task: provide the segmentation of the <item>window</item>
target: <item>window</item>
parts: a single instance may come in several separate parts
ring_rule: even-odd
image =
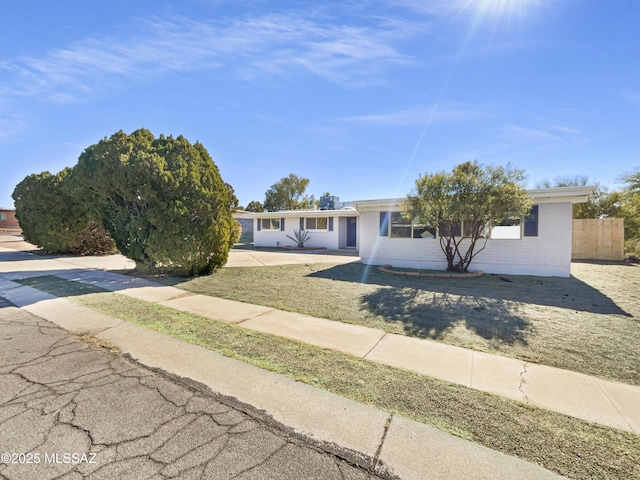
[[[508,219],[493,227],[491,231],[491,239],[521,239],[521,223],[520,219]]]
[[[383,224],[388,225],[389,223],[388,219],[390,216],[390,236],[393,238],[435,238],[435,229],[429,228],[423,225],[417,224],[403,215],[401,212],[389,212],[389,214],[384,220],[381,215],[381,235],[388,236],[388,232],[382,232]]]
[[[393,238],[412,238],[412,221],[403,216],[401,212],[391,212],[391,232],[390,236]]]
[[[379,235],[382,236],[389,236],[389,220],[390,212],[380,212],[380,217],[379,215],[380,220],[379,225]]]
[[[441,222],[437,229],[418,224],[411,220],[404,217],[402,212],[380,212],[379,223],[379,235],[395,238],[435,238],[438,231],[441,236],[449,236],[450,231],[454,237],[466,236],[470,237],[475,230],[479,230],[481,237],[488,237],[494,239],[520,239],[522,234],[526,236],[538,236],[538,206],[534,205],[529,213],[525,217],[523,222],[520,218],[508,219],[489,229],[488,225],[468,218],[462,222]]]
[[[491,239],[521,239],[521,231],[524,236],[538,236],[538,206],[534,205],[528,214],[525,216],[523,221],[520,219],[508,219],[498,225],[494,226],[491,231]]]
[[[462,228],[465,236],[470,237],[474,236],[477,232],[479,235],[482,239],[488,235],[487,229],[487,225],[484,221],[480,220],[468,219],[463,220]]]
[[[324,217],[318,218],[305,218],[305,229],[310,230],[328,230],[328,218]]]
[[[438,230],[441,236],[449,236],[460,237],[462,232],[461,224],[459,222],[454,221],[450,222],[441,222],[438,228]]]
[[[538,205],[534,205],[528,215],[524,219],[524,236],[538,236]]]
[[[6,214],[4,213],[0,213],[0,221],[6,221]]]
[[[260,219],[260,225],[262,230],[281,230],[281,226],[283,225],[283,222],[281,222],[281,219],[273,218],[262,218],[264,219]]]

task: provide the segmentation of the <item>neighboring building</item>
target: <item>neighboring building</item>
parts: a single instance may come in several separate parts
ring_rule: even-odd
[[[19,229],[19,225],[17,220],[15,216],[15,210],[9,209],[0,208],[0,229],[6,228],[15,229]]]
[[[241,224],[242,230],[242,235],[249,235],[253,233],[253,220],[251,217],[251,213],[243,210],[237,210],[232,213],[233,218],[237,220]]]
[[[334,249],[353,248],[358,250],[363,263],[371,265],[388,265],[405,268],[445,270],[447,263],[439,244],[436,230],[413,224],[401,216],[402,198],[353,201],[350,207],[344,207],[338,202],[319,210],[251,213],[254,223],[254,246],[295,246],[295,242],[286,236],[294,237],[294,230],[309,230],[308,247]],[[485,249],[476,256],[471,265],[472,269],[493,273],[569,277],[570,273],[572,237],[572,204],[585,202],[594,190],[592,186],[528,190],[533,202],[532,212],[524,219],[511,225],[495,227],[489,234]]]
[[[305,247],[333,249],[358,249],[358,212],[351,207],[344,207],[334,210],[307,210],[251,213],[254,219],[254,245],[264,247],[275,247],[296,246],[296,242],[287,237],[295,238],[295,230],[305,230],[309,232],[309,240],[305,243]]]

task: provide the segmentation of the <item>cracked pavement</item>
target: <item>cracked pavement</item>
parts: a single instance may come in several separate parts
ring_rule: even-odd
[[[144,367],[96,342],[92,337],[78,337],[1,299],[0,301],[0,453],[30,454],[0,464],[1,479],[189,479],[324,479],[361,480],[379,478],[325,451],[234,401],[214,395],[204,387],[176,379]],[[63,454],[77,454],[70,458]]]

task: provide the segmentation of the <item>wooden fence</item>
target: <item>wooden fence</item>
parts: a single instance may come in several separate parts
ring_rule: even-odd
[[[572,247],[572,259],[582,259],[611,260],[620,261],[624,259],[624,220],[620,218],[609,218],[605,219],[573,219]]]

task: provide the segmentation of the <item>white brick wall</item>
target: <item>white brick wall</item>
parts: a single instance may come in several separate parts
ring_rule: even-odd
[[[470,266],[470,270],[482,270],[488,273],[494,273],[568,277],[570,273],[571,253],[572,204],[566,203],[543,203],[539,205],[538,236],[518,239],[502,240],[489,239],[484,250],[477,255]],[[361,211],[359,220],[360,224],[360,254],[363,263],[374,265],[389,264],[396,267],[426,269],[446,269],[446,261],[437,239],[412,239],[383,237],[379,236],[379,211]],[[481,246],[482,239],[475,245]]]
[[[300,226],[300,217],[287,217],[285,220],[285,230],[266,230],[262,229],[258,231],[256,222],[262,219],[254,219],[254,246],[263,247],[275,247],[279,244],[280,247],[296,247],[296,242],[286,237],[288,235],[295,239],[294,230],[299,230]],[[333,221],[333,231],[321,230],[308,230],[309,234],[309,239],[305,244],[305,248],[315,248],[338,249],[339,241],[338,229],[339,224],[337,216]],[[279,218],[276,212],[273,218]]]

